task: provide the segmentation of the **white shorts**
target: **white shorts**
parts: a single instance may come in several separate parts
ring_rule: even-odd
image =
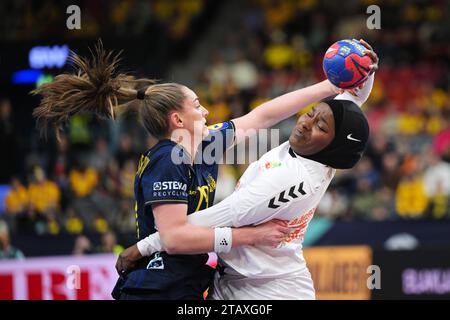
[[[221,276],[216,272],[214,283],[214,290],[211,299],[216,300],[315,300],[315,292],[312,279],[307,268],[304,272],[287,277],[281,278],[253,279],[240,276],[226,274]]]

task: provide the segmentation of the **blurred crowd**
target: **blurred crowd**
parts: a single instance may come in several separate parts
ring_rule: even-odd
[[[166,1],[162,0],[89,0],[79,1],[65,0],[61,1],[53,0],[17,0],[15,1],[1,1],[0,6],[0,12],[8,13],[0,22],[0,29],[9,31],[1,35],[4,39],[17,41],[53,38],[93,38],[106,35],[119,37],[123,36],[127,37],[141,35],[153,26],[159,25],[166,29],[173,38],[182,38],[188,32],[191,21],[203,10],[206,0],[191,0],[187,1],[179,0]],[[66,29],[66,21],[73,11],[66,12],[70,5],[78,5],[81,14],[82,28],[75,31]]]
[[[324,52],[334,41],[345,38],[363,38],[371,44],[380,57],[380,67],[370,99],[363,107],[370,122],[371,140],[364,157],[354,169],[339,171],[319,207],[318,214],[336,219],[362,219],[375,220],[398,219],[433,219],[450,218],[450,101],[449,62],[450,51],[449,4],[444,1],[410,1],[406,3],[395,1],[377,1],[381,8],[381,30],[369,30],[366,26],[368,1],[331,2],[323,1],[284,1],[256,0],[248,3],[241,13],[239,33],[231,31],[227,35],[223,46],[217,49],[204,73],[200,77],[196,90],[210,109],[209,121],[213,123],[243,114],[267,99],[324,79],[321,65]],[[294,122],[294,117],[278,127],[281,131],[281,141],[286,141]],[[229,169],[225,179],[232,181],[243,172],[244,167],[237,169],[234,175]],[[336,12],[346,12],[336,20]]]
[[[364,157],[353,170],[340,170],[319,206],[318,215],[339,219],[393,220],[398,219],[450,219],[450,135],[449,28],[448,5],[446,1],[377,1],[381,8],[381,30],[369,30],[366,26],[368,1],[333,2],[312,0],[293,1],[255,0],[243,3],[239,16],[240,24],[231,26],[219,48],[215,48],[193,87],[205,107],[209,109],[208,123],[212,124],[242,115],[268,99],[324,79],[321,64],[324,52],[334,41],[344,38],[363,38],[371,44],[380,57],[380,67],[370,99],[363,107],[370,122],[371,140]],[[117,122],[99,121],[86,115],[73,116],[60,143],[48,142],[50,147],[28,154],[22,172],[10,180],[11,189],[6,197],[4,217],[14,232],[58,235],[62,233],[81,235],[87,231],[107,234],[111,231],[132,233],[135,229],[133,182],[139,155],[150,142],[142,128],[135,125],[136,117],[130,113]],[[203,1],[143,1],[107,1],[107,15],[118,31],[137,15],[147,15],[149,9],[162,20],[171,21],[174,15],[197,12],[201,8]],[[216,202],[228,195],[245,169],[245,165],[221,165]],[[10,101],[6,98],[0,102],[0,136],[4,145],[14,143],[14,136]],[[21,33],[22,24],[39,23],[41,16],[35,15],[31,18],[25,14],[19,22],[14,22],[15,37],[32,37]],[[291,118],[279,125],[281,142],[287,139],[295,119]],[[170,26],[175,34],[182,35],[185,21]],[[92,30],[104,27],[94,14]],[[98,6],[102,1],[88,1],[86,5]],[[88,246],[81,237],[79,247]],[[12,26],[13,22],[3,21],[4,25]],[[346,12],[338,18],[336,12]]]

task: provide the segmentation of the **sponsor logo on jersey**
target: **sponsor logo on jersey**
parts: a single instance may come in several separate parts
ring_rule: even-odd
[[[153,187],[153,196],[156,197],[183,197],[187,196],[187,185],[178,181],[165,181],[163,182],[154,182]]]
[[[153,190],[156,191],[173,190],[173,191],[177,190],[186,191],[187,189],[187,185],[183,183],[176,181],[165,181],[163,182],[154,182],[153,186]]]
[[[279,161],[267,161],[266,163],[265,161],[264,168],[266,169],[270,169],[278,167],[279,167],[283,164]]]
[[[164,269],[164,262],[162,257],[161,257],[159,252],[157,252],[152,260],[148,263],[147,268],[148,269],[156,269],[160,270]]]
[[[224,123],[213,124],[215,125],[208,126],[209,131],[211,132],[218,131],[220,130],[229,128],[229,123],[227,122],[222,122]]]
[[[314,208],[310,210],[305,214],[301,215],[293,220],[289,221],[288,225],[287,225],[291,230],[290,234],[286,236],[282,243],[288,243],[297,240],[303,241],[304,237],[305,234],[310,221],[311,221],[316,210],[316,208]]]

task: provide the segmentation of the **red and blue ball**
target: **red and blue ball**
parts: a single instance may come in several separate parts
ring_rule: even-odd
[[[323,60],[323,69],[329,81],[339,88],[346,89],[356,88],[367,80],[372,62],[371,58],[363,52],[367,49],[357,41],[347,39],[338,41],[328,48]]]

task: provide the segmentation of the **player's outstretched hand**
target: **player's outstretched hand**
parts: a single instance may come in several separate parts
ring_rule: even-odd
[[[378,70],[379,66],[378,67],[379,60],[378,56],[374,51],[372,47],[366,41],[362,39],[358,40],[354,39],[353,40],[358,42],[362,45],[367,49],[365,52],[371,59],[373,63],[369,66],[370,70],[369,72],[369,76],[371,75]],[[358,91],[363,89],[367,81],[364,81],[361,85],[356,88],[344,90],[350,93],[354,96],[358,96]]]
[[[367,49],[365,52],[371,59],[372,61],[372,65],[369,66],[370,70],[369,75],[370,75],[378,70],[378,66],[379,60],[378,56],[374,51],[372,47],[366,41],[362,39],[360,39],[359,42],[360,43]]]
[[[124,275],[136,266],[137,261],[141,259],[143,257],[142,256],[139,251],[137,246],[136,244],[124,250],[118,257],[115,268],[119,275],[120,276]]]

